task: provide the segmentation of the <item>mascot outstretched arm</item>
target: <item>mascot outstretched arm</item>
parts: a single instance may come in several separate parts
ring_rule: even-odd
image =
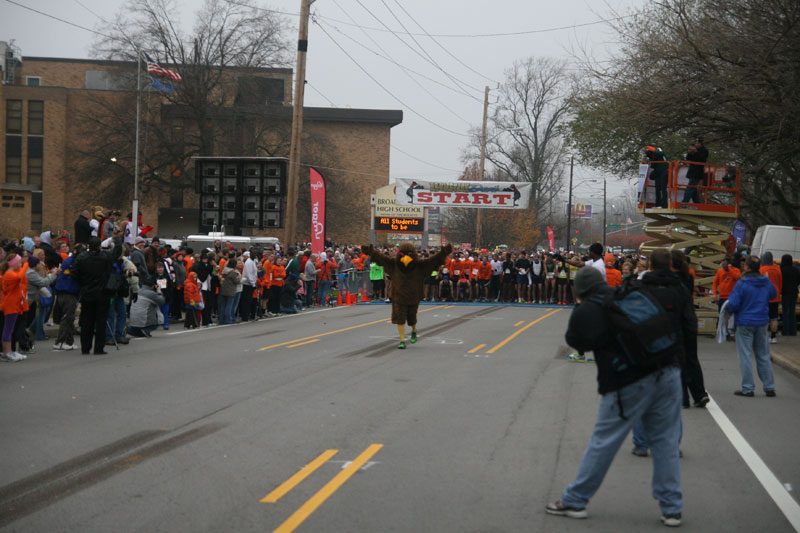
[[[448,244],[441,249],[438,253],[424,260],[420,259],[414,246],[409,243],[403,243],[398,249],[394,257],[386,255],[376,250],[370,245],[363,246],[362,250],[369,255],[372,261],[384,268],[385,272],[391,276],[390,296],[392,304],[391,322],[397,325],[400,339],[399,349],[405,349],[405,328],[406,322],[412,329],[410,341],[415,344],[417,338],[417,315],[418,307],[423,295],[424,281],[435,270],[445,263],[448,256],[452,251],[452,246]]]

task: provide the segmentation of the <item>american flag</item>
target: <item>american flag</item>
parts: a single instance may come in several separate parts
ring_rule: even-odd
[[[165,75],[174,81],[182,81],[181,76],[176,72],[162,67],[150,58],[149,55],[145,54],[147,65],[147,69],[148,73],[152,73],[161,75]]]

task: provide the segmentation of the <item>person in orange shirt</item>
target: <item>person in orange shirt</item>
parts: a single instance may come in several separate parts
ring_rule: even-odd
[[[489,296],[489,288],[492,277],[492,266],[489,262],[487,256],[483,256],[478,267],[478,278],[480,285],[481,292],[480,293],[481,301],[485,301]]]
[[[197,273],[193,271],[188,271],[186,279],[184,283],[184,301],[186,309],[184,328],[188,329],[190,328],[194,329],[198,328],[200,314],[203,302],[197,279]]]
[[[12,351],[12,341],[17,322],[27,309],[27,278],[28,262],[23,260],[23,256],[10,252],[0,266],[0,275],[2,279],[0,286],[2,290],[2,301],[0,305],[4,314],[2,338],[2,353],[0,357],[3,361],[15,362],[22,361],[28,357],[16,351]]]
[[[731,265],[731,256],[726,256],[721,263],[721,268],[717,270],[715,277],[712,283],[712,301],[718,302],[718,310],[720,310],[728,298],[736,283],[741,276],[741,270]]]
[[[481,262],[479,260],[477,256],[473,255],[467,258],[468,265],[466,268],[467,271],[471,289],[472,299],[476,300],[480,298],[481,293],[480,278],[479,280]]]
[[[622,273],[613,266],[614,262],[614,256],[610,253],[606,253],[604,259],[606,266],[606,279],[608,286],[612,288],[618,286],[622,284]]]
[[[776,297],[769,301],[769,325],[770,343],[774,344],[777,343],[778,315],[778,305],[781,299],[782,283],[782,273],[779,266],[774,264],[772,253],[768,251],[761,255],[761,264],[760,271],[761,275],[768,277],[776,289],[777,293]]]
[[[287,262],[285,258],[277,258],[271,270],[271,282],[268,306],[270,312],[276,315],[280,313],[280,295],[286,276],[285,266]]]

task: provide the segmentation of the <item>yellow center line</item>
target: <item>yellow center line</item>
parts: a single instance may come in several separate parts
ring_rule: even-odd
[[[526,321],[522,320],[514,324],[514,327],[518,327],[519,326],[525,322]]]
[[[258,351],[265,351],[270,349],[289,345],[312,339],[318,338],[359,328],[384,322],[389,322],[391,319],[381,319],[362,324],[328,332],[310,336],[264,347],[258,349]],[[419,313],[430,311],[444,307],[445,306],[438,306],[421,311]]]
[[[298,343],[289,345],[286,347],[291,348],[317,342],[321,339],[317,338],[303,342]]]
[[[292,532],[350,478],[373,456],[383,447],[383,444],[372,444],[360,455],[306,502],[282,524],[275,531],[275,533],[288,533]]]
[[[468,352],[470,354],[474,353],[478,351],[482,348],[486,346],[485,342],[484,344],[481,344],[475,347]]]
[[[259,501],[263,503],[275,503],[282,497],[307,478],[311,474],[328,461],[332,457],[338,453],[338,450],[330,449],[324,452],[319,456],[262,499]]]
[[[489,350],[488,349],[487,353],[491,354],[499,349],[519,335],[527,329],[537,323],[543,320],[548,317],[553,315],[562,309],[557,309],[531,322],[527,325],[521,328],[504,340]]]

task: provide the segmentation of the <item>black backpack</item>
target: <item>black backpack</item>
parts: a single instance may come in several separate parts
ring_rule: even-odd
[[[645,287],[639,280],[628,280],[604,297],[599,295],[589,298],[602,306],[615,332],[614,336],[624,352],[622,356],[615,357],[612,361],[612,365],[617,372],[622,372],[632,368],[651,370],[667,366],[673,363],[677,349],[680,345],[680,334],[673,321],[660,303]]]

